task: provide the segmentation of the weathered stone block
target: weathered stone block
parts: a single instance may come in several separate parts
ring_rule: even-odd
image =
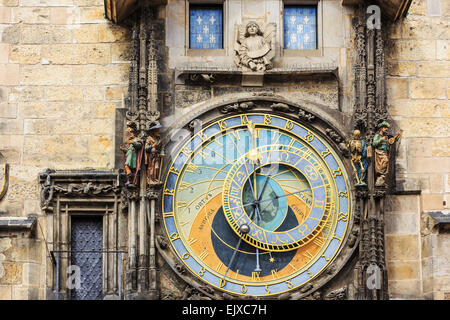
[[[125,43],[112,43],[111,48],[112,62],[126,62],[130,60],[130,54],[131,52],[129,44]]]
[[[25,101],[39,101],[43,99],[44,95],[44,89],[43,87],[35,86],[21,87],[23,86],[19,87],[15,87],[11,89],[11,92],[9,96],[11,102],[12,101],[22,102]]]
[[[17,104],[15,103],[0,103],[0,118],[16,118],[17,116]]]
[[[0,85],[17,85],[19,82],[19,65],[17,64],[3,64],[5,65],[0,65]]]
[[[445,173],[450,171],[450,162],[448,158],[442,157],[431,157],[427,158],[410,158],[408,161],[408,171],[412,173],[414,172],[421,173]]]
[[[408,14],[411,15],[425,15],[425,1],[421,0],[413,0],[408,10]]]
[[[89,24],[85,25],[75,25],[73,29],[73,38],[74,42],[79,43],[97,43],[99,40],[99,25],[95,24]]]
[[[447,85],[445,79],[429,78],[424,78],[422,79],[411,79],[411,98],[422,99],[446,99],[446,94]]]
[[[43,7],[38,8],[36,7],[17,7],[12,9],[12,23],[40,24],[48,24],[50,21],[50,9]]]
[[[414,260],[418,259],[420,255],[419,236],[417,235],[386,235],[386,261],[397,260]]]
[[[439,77],[446,78],[450,73],[450,61],[437,61],[439,62],[433,61],[435,62],[426,62],[418,63],[418,67],[417,76],[422,77]]]
[[[443,208],[443,201],[444,199],[443,194],[423,194],[422,197],[422,202],[423,210],[442,210]],[[447,171],[449,170],[445,171],[443,172],[449,172]],[[447,162],[450,162],[448,159]]]
[[[89,153],[104,153],[111,152],[113,147],[113,137],[111,136],[90,136],[88,142],[89,148],[88,146]]]
[[[80,21],[80,9],[76,7],[58,7],[54,8],[50,8],[50,23],[54,25],[67,25],[78,24]]]
[[[117,104],[112,102],[103,102],[99,103],[95,103],[94,110],[95,118],[104,118],[113,119],[114,117]]]
[[[389,295],[391,299],[421,299],[421,282],[418,280],[397,280],[395,281],[389,281]]]
[[[441,117],[441,102],[443,101],[437,100],[410,100],[407,105],[408,107],[408,117],[425,117],[427,118],[432,117]]]
[[[46,97],[47,101],[79,101],[83,100],[83,89],[80,87],[68,86],[62,87],[58,87],[52,86],[47,88],[46,89]]]
[[[35,286],[39,286],[42,266],[40,264],[30,263],[24,263],[23,266],[23,284],[26,285]]]
[[[0,119],[0,135],[3,134],[22,134],[24,126],[23,127],[23,122],[22,120],[10,119]]]
[[[19,2],[19,0],[0,0],[0,5],[7,7],[11,7],[18,6]]]
[[[72,30],[64,26],[42,25],[24,25],[21,29],[21,41],[23,44],[62,43],[72,43]]]
[[[86,87],[83,89],[84,95],[84,100],[89,101],[95,101],[104,100],[104,87],[100,87],[88,86],[90,87]]]
[[[11,8],[7,7],[0,7],[0,23],[3,24],[9,24],[11,21]]]
[[[446,18],[441,18],[422,16],[413,16],[411,15],[403,20],[402,31],[402,35],[404,39],[448,39],[448,34],[450,34],[450,27]]]
[[[433,156],[446,157],[450,157],[450,138],[446,138],[434,139],[432,145],[432,154]]]
[[[22,66],[20,70],[20,78],[21,84],[30,85],[66,85],[72,83],[72,67],[68,66],[54,65],[38,65],[34,66]]]
[[[9,61],[9,53],[10,45],[5,43],[0,43],[0,64],[7,64]]]
[[[111,61],[111,49],[109,44],[97,44],[93,45],[88,45],[87,50],[87,59],[88,63],[95,64],[109,64]]]
[[[39,297],[39,288],[37,287],[31,287],[26,286],[22,287],[13,287],[12,295],[12,299],[15,300],[37,300]]]
[[[23,6],[28,7],[32,7],[45,6],[43,7],[52,6],[68,6],[73,5],[73,0],[20,0],[20,5]]]
[[[391,262],[387,263],[388,274],[389,276],[389,280],[397,280],[416,279],[420,279],[420,261],[413,261],[403,262],[397,261],[399,262]]]
[[[388,49],[387,56],[388,59],[397,60],[435,60],[436,56],[436,41],[432,40],[392,40],[392,47]]]
[[[431,138],[418,138],[416,139],[405,139],[406,141],[408,153],[409,158],[410,157],[431,157],[432,153],[432,145],[433,139]]]
[[[129,40],[129,32],[126,28],[115,25],[111,23],[106,23],[108,24],[100,25],[99,28],[99,41],[102,42],[120,42],[127,41],[128,38]]]
[[[395,62],[391,61],[387,63],[387,74],[390,76],[412,76],[416,74],[416,63],[414,62]]]
[[[385,230],[386,234],[417,234],[419,231],[419,220],[417,212],[412,214],[406,213],[402,213],[398,214],[385,214]]]
[[[37,45],[17,45],[11,46],[10,57],[10,62],[18,63],[23,64],[36,64],[40,62],[41,58],[41,46]]]
[[[87,49],[86,45],[74,44],[54,44],[52,45],[46,45],[42,46],[42,58],[46,59],[50,64],[87,64]]]
[[[414,137],[422,137],[426,136],[431,137],[448,137],[450,129],[450,121],[446,119],[439,118],[429,119],[423,118],[417,119],[411,118],[413,119],[399,120],[398,124],[403,130],[403,138]]]
[[[90,6],[88,7],[97,6],[102,6],[104,5],[104,1],[102,0],[73,0],[75,5],[81,7]]]
[[[400,78],[387,78],[386,81],[386,88],[387,92],[386,93],[389,100],[406,99],[408,98],[409,89],[408,88],[408,79]]]
[[[9,300],[13,299],[12,298],[12,287],[10,286],[4,285],[0,285],[0,301]]]
[[[450,41],[448,40],[437,40],[436,43],[436,58],[439,60],[450,60]]]
[[[16,263],[4,262],[0,265],[2,265],[3,272],[0,275],[0,284],[7,285],[17,284],[21,284],[22,283],[23,271],[23,264],[21,263]]]
[[[103,23],[106,21],[105,20],[103,16],[104,12],[104,8],[102,7],[83,7],[81,8],[80,9],[80,23],[93,23],[95,22],[99,23]]]
[[[115,87],[110,86],[105,88],[105,96],[106,100],[123,100],[124,96],[126,96],[127,90],[127,88],[123,86],[113,86]]]

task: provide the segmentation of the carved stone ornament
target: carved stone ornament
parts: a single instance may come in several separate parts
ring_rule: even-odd
[[[236,55],[235,58],[235,63],[245,71],[249,71],[262,72],[273,68],[272,60],[275,55],[275,46],[276,24],[272,23],[269,24],[262,30],[258,23],[252,21],[244,25],[236,25],[235,48]]]
[[[4,196],[8,188],[8,183],[9,179],[8,172],[9,167],[8,164],[4,164],[0,165],[0,201]]]
[[[256,105],[252,102],[245,102],[241,103],[237,103],[229,105],[223,106],[225,107],[220,108],[220,112],[226,114],[226,113],[235,112],[242,112],[250,110],[254,108],[255,106]]]

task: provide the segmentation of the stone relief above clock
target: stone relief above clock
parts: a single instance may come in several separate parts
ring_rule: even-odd
[[[236,54],[235,59],[236,65],[246,71],[251,71],[262,72],[273,68],[273,63],[272,61],[275,55],[276,23],[268,23],[263,30],[259,24],[253,21],[251,21],[245,25],[236,25],[235,47],[234,48]]]

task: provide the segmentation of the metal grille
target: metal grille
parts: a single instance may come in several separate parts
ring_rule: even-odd
[[[81,275],[81,288],[71,290],[71,298],[74,300],[102,300],[102,262],[103,236],[103,231],[102,218],[98,217],[73,217],[71,229],[71,264],[79,267]],[[87,251],[97,251],[95,252],[85,252]]]

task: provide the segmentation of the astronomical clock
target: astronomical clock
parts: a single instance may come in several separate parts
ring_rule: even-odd
[[[327,135],[323,120],[314,125],[300,116],[306,113],[298,107],[277,102],[260,100],[246,103],[253,108],[242,108],[240,112],[230,112],[226,107],[203,114],[190,123],[191,130],[180,139],[172,139],[168,146],[171,156],[166,162],[161,198],[161,228],[167,239],[170,252],[166,257],[186,280],[199,290],[213,298],[226,295],[276,298],[285,295],[305,296],[332,279],[353,251],[346,245],[353,223],[352,189],[339,145]],[[202,124],[194,130],[192,125],[197,121]],[[280,104],[288,112],[278,112]]]

